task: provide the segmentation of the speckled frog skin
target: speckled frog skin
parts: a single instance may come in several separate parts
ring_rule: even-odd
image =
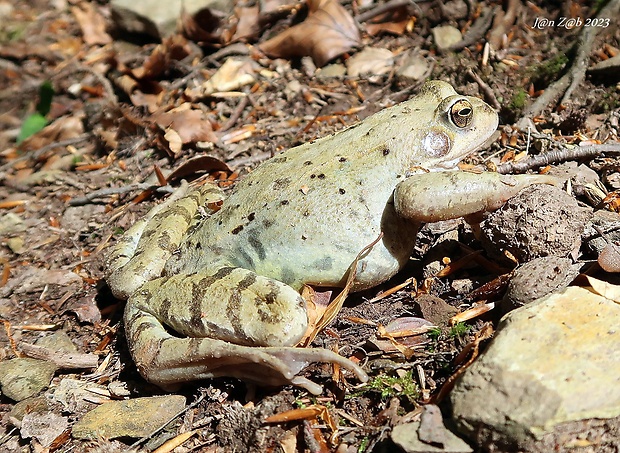
[[[290,149],[265,162],[243,179],[217,212],[206,215],[204,203],[221,195],[214,186],[206,186],[170,199],[132,227],[111,250],[107,258],[107,280],[115,296],[128,300],[124,319],[131,353],[144,378],[161,386],[197,379],[227,375],[266,385],[294,384],[320,394],[321,387],[298,373],[311,362],[337,363],[363,381],[368,378],[359,366],[329,350],[295,347],[308,326],[306,304],[298,293],[304,284],[327,287],[342,287],[353,262],[361,250],[382,235],[381,239],[358,263],[353,291],[372,287],[392,277],[409,259],[420,223],[456,217],[496,208],[520,189],[532,183],[550,182],[540,175],[507,177],[492,173],[440,172],[453,169],[458,161],[484,143],[497,128],[498,115],[482,100],[457,94],[448,83],[431,80],[412,99],[382,111],[333,135]]]

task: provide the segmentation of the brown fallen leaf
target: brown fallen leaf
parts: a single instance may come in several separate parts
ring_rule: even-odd
[[[187,41],[182,35],[172,35],[163,40],[161,44],[157,45],[149,57],[144,62],[141,66],[131,70],[131,74],[137,79],[153,79],[159,76],[170,67],[170,62],[181,60],[190,54],[190,49]]]
[[[185,178],[190,175],[195,175],[199,173],[208,173],[217,170],[232,173],[232,171],[226,163],[214,157],[201,155],[203,156],[197,156],[185,162],[175,169],[168,175],[167,180],[169,182],[173,182],[182,178]]]
[[[235,7],[235,14],[238,19],[235,31],[231,39],[231,42],[240,41],[246,42],[257,38],[260,32],[259,15],[259,5],[248,7]]]
[[[278,35],[259,45],[260,49],[268,55],[277,58],[285,58],[305,56],[311,56],[317,66],[322,67],[330,60],[350,50],[361,42],[357,25],[352,16],[335,0],[307,0],[309,14],[305,21],[286,30]]]
[[[77,21],[81,29],[84,42],[88,45],[104,45],[112,42],[112,39],[106,31],[106,23],[102,15],[95,9],[95,5],[93,3],[85,2],[80,2],[79,5],[71,7],[71,10]]]
[[[208,8],[204,8],[191,15],[183,9],[179,22],[178,31],[188,39],[201,44],[208,44],[215,46],[222,44],[222,28],[221,30],[222,20]]]
[[[402,35],[408,28],[412,28],[411,22],[415,20],[410,13],[409,9],[409,5],[403,4],[372,19],[366,23],[366,30],[370,36],[375,36],[383,32],[398,35]]]
[[[173,140],[179,144],[186,144],[201,141],[205,141],[214,143],[218,141],[217,137],[213,131],[210,121],[206,118],[201,110],[193,108],[190,103],[185,103],[177,107],[166,112],[162,112],[151,115],[151,120],[164,130],[169,141]]]

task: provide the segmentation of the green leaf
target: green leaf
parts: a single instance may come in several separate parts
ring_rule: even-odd
[[[47,120],[44,116],[39,113],[34,113],[26,118],[22,125],[20,132],[17,138],[17,143],[18,145],[31,136],[43,129],[47,125]]]
[[[47,119],[44,117],[50,112],[52,100],[54,94],[54,90],[50,81],[45,81],[39,88],[39,100],[36,106],[36,112],[27,117],[24,121],[17,139],[17,143],[18,145],[31,136],[43,129],[47,124]]]

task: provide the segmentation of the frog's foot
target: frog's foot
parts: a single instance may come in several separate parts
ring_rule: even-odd
[[[479,174],[461,171],[454,172],[433,172],[411,176],[397,185],[394,194],[394,201],[396,212],[403,217],[422,222],[433,222],[461,217],[497,209],[521,190],[533,184],[545,184],[558,185],[562,180],[548,175],[504,175],[492,172],[484,172]]]
[[[146,282],[159,277],[166,262],[179,245],[186,233],[197,211],[207,203],[218,200],[222,198],[222,191],[214,184],[208,184],[187,193],[187,183],[163,203],[154,207],[145,218],[135,223],[108,251],[105,266],[107,270],[106,279],[114,295],[119,298],[126,299]]]
[[[307,349],[291,347],[257,347],[236,345],[225,341],[208,338],[180,338],[171,336],[152,314],[136,309],[135,305],[128,305],[126,312],[126,328],[131,347],[131,352],[140,372],[148,381],[164,387],[173,384],[203,379],[226,376],[234,377],[261,385],[274,386],[291,384],[303,388],[316,395],[322,393],[322,386],[304,377],[298,375],[302,369],[312,363],[321,362],[336,364],[354,373],[360,381],[366,382],[369,376],[355,363],[331,351],[323,349]]]

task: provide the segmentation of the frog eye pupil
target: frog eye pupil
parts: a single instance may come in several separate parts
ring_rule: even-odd
[[[469,101],[465,100],[459,100],[451,107],[450,112],[451,120],[457,127],[462,128],[468,127],[471,123],[473,118],[473,109]]]

